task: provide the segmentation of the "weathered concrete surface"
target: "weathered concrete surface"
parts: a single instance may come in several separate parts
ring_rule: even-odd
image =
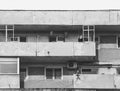
[[[114,80],[114,76],[112,75],[91,75],[93,74],[89,75],[88,74],[84,75],[86,74],[82,75],[81,73],[80,78],[80,80],[77,80],[77,78],[74,74],[74,88],[105,88],[103,89],[107,88],[111,89],[109,88],[115,88],[114,84],[115,86]]]
[[[2,75],[4,74],[0,75],[0,88],[20,88],[20,86],[19,75],[13,75],[15,74],[11,75],[12,74],[8,75],[10,74],[6,75]]]
[[[98,58],[99,62],[109,63],[116,64],[120,64],[120,49],[118,48],[101,48],[100,50],[99,48],[98,54]]]
[[[83,43],[85,42],[81,43],[83,42],[76,43],[78,42],[56,42],[50,43],[46,42],[42,43],[38,43],[32,42],[34,43],[30,42],[28,43],[12,42],[0,42],[0,50],[1,48],[0,55],[3,56],[94,56],[96,55],[95,50],[95,43],[93,42]]]
[[[115,25],[119,25],[120,23],[120,11],[110,10],[106,10],[102,11],[99,10],[93,11],[94,10],[90,11],[73,11],[75,10],[71,11],[38,11],[40,10],[36,11],[25,11],[21,10],[17,11],[18,10],[14,11],[16,10],[10,11],[9,10],[3,11],[4,10],[0,11],[0,24],[36,24],[53,25],[112,25],[110,24]]]
[[[29,80],[29,79],[25,81],[25,88],[73,88],[74,84],[73,86],[73,81],[71,80],[37,80],[39,79],[35,80]]]

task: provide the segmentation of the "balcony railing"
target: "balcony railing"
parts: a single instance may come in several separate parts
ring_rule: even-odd
[[[93,42],[37,42],[39,43],[33,42],[28,42],[24,43],[20,42],[0,42],[0,56],[94,56],[96,55],[95,48],[95,43]]]

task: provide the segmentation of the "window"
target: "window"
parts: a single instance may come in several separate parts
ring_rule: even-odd
[[[91,69],[82,69],[82,72],[91,72]]]
[[[62,68],[46,68],[46,79],[61,79],[62,74],[61,69]]]
[[[44,67],[29,67],[28,70],[28,75],[44,75]]]
[[[12,74],[10,73],[17,73],[17,61],[0,61],[0,74],[4,74],[8,73]]]
[[[49,37],[49,42],[53,42],[60,41],[65,41],[65,37],[62,35],[53,35]]]
[[[26,37],[20,37],[20,42],[26,42]]]
[[[116,36],[114,35],[105,35],[107,36],[103,35],[105,36],[100,36],[100,43],[109,43],[107,44],[112,43],[116,43]]]
[[[82,74],[92,74],[92,69],[87,68],[83,68],[82,70]]]
[[[49,36],[49,42],[56,42],[56,36]]]
[[[95,26],[93,25],[83,25],[83,32],[82,33],[83,37],[83,41],[94,41],[95,37]]]
[[[20,42],[19,37],[13,37],[15,38],[11,37],[10,40],[10,41],[14,41],[19,42],[19,40]]]

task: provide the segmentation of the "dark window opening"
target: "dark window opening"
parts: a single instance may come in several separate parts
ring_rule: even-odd
[[[65,41],[65,37],[63,36],[58,36],[58,41]]]
[[[82,72],[91,72],[91,69],[82,69]]]
[[[49,36],[49,42],[56,42],[56,36]]]
[[[44,75],[44,67],[29,67],[28,71],[28,75]]]
[[[60,73],[62,73],[60,68],[46,68],[46,79],[61,79],[62,74]]]
[[[20,37],[20,42],[26,42],[26,37]]]
[[[107,35],[105,36],[100,36],[100,43],[109,43],[107,44],[112,43],[116,43],[116,36],[114,35]]]
[[[11,41],[19,41],[19,37],[15,37],[13,38],[12,36]]]

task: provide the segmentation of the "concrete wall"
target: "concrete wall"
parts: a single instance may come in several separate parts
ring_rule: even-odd
[[[59,25],[82,25],[87,24],[87,25],[91,24],[95,25],[93,24],[102,25],[107,25],[114,24],[112,25],[119,24],[120,24],[120,19],[119,21],[120,15],[120,11],[109,10],[99,11],[100,10],[96,11],[21,11],[23,10],[19,11],[9,11],[5,10],[7,11],[0,11],[0,17],[1,15],[0,19],[0,21],[1,19],[0,24],[45,24],[50,25],[48,24]]]
[[[103,62],[115,64],[120,64],[120,55],[119,57],[120,53],[120,49],[118,48],[101,48],[98,52],[98,60],[101,62]]]
[[[1,48],[0,55],[3,56],[37,56],[35,55],[40,56],[94,56],[96,55],[95,48],[95,43],[93,42],[78,42],[80,43],[74,42],[62,42],[46,43],[28,43],[12,42],[1,42],[0,45],[0,50]]]
[[[8,75],[10,74],[6,75],[0,75],[0,88],[20,88],[20,86],[19,75],[13,75],[15,74],[11,75],[12,74]]]
[[[74,88],[105,88],[103,89],[108,88],[110,89],[111,88],[115,88],[114,77],[113,75],[87,75],[89,74],[83,75],[81,73],[80,78],[80,80],[76,78],[78,77],[74,76]]]

